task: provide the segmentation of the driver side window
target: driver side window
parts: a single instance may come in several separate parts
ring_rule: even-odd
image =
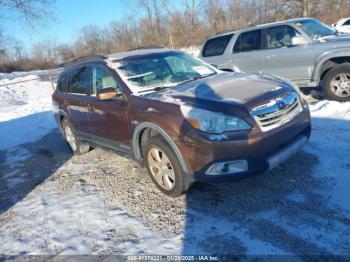
[[[279,26],[268,28],[266,30],[266,46],[268,49],[275,48],[279,48],[283,47],[296,45],[300,44],[302,37],[300,33],[294,28],[290,26],[286,25],[281,25],[283,26]]]
[[[97,65],[93,67],[93,90],[92,94],[95,94],[100,90],[107,88],[113,88],[118,92],[116,93],[120,93],[120,88],[118,84],[110,73],[104,67]]]

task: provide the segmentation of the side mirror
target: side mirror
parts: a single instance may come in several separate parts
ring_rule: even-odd
[[[117,93],[116,89],[112,87],[107,87],[109,88],[100,89],[102,90],[97,91],[97,98],[100,100],[111,100],[121,95],[120,93]]]
[[[303,45],[307,43],[305,39],[303,38],[305,37],[299,36],[294,36],[292,39],[292,45],[295,46],[299,45]]]

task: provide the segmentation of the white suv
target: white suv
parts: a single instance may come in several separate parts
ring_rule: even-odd
[[[344,33],[346,33],[350,34],[350,16],[349,18],[345,18],[341,19],[336,23],[332,25],[337,31]]]

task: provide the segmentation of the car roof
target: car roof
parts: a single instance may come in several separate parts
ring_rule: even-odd
[[[220,32],[215,35],[208,38],[207,40],[218,37],[226,35],[238,33],[255,29],[260,29],[272,26],[278,25],[291,24],[300,21],[309,20],[314,18],[294,18],[292,19],[291,19],[279,21],[257,25],[247,26],[249,27],[233,30],[228,30],[221,32]]]
[[[74,68],[82,64],[91,63],[101,62],[106,61],[111,61],[111,62],[124,59],[130,57],[140,56],[145,55],[162,53],[171,52],[182,52],[177,50],[171,49],[165,47],[157,46],[151,46],[149,47],[144,47],[138,48],[123,52],[114,53],[106,56],[104,55],[91,55],[74,58],[63,63],[59,66],[63,66],[66,70]]]
[[[155,47],[153,48],[143,48],[135,49],[123,52],[114,53],[107,56],[107,59],[113,61],[117,60],[121,60],[130,57],[139,56],[153,54],[164,53],[172,51],[176,51],[177,50],[170,49],[163,47]]]

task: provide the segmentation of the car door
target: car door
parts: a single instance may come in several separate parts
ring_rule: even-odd
[[[93,84],[88,97],[88,106],[89,112],[88,114],[90,123],[89,132],[94,141],[101,145],[121,151],[129,152],[130,148],[131,133],[129,128],[129,124],[127,120],[127,102],[122,94],[122,90],[119,83],[111,69],[103,65],[96,64],[92,65],[93,79]],[[120,96],[111,100],[99,100],[96,95],[99,90],[110,87],[114,88]]]
[[[259,30],[254,30],[241,33],[238,37],[234,45],[232,52],[232,62],[236,68],[240,71],[254,73],[262,73],[263,68],[262,57],[262,29],[257,29]]]
[[[87,90],[89,90],[92,85],[92,74],[90,66],[81,66],[71,70],[67,75],[67,92],[64,101],[64,103],[68,110],[70,116],[70,120],[74,128],[77,133],[84,133],[88,132],[89,126],[88,112],[87,95]]]
[[[307,40],[293,27],[289,25],[282,25],[278,26],[274,26],[264,29],[265,37],[265,44],[264,42],[265,49],[263,53],[263,73],[271,75],[280,76],[298,82],[303,82],[311,79],[315,60],[315,54]]]

